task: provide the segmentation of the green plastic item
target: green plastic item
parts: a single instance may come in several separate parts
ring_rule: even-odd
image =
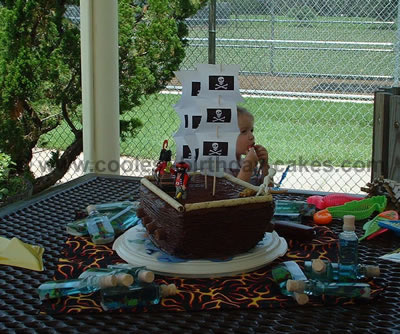
[[[376,217],[371,220],[367,222],[363,225],[364,234],[360,239],[359,237],[359,241],[361,241],[365,239],[370,235],[371,235],[381,229],[381,228],[378,224],[379,221],[385,220],[389,220],[389,219],[381,217],[377,215]]]
[[[333,218],[342,218],[346,215],[354,215],[356,220],[361,220],[370,217],[373,212],[383,212],[387,204],[387,200],[386,196],[376,196],[362,200],[358,201],[352,201],[345,204],[341,206],[329,207],[327,209]]]

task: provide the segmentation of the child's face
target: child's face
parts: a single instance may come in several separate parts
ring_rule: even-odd
[[[255,139],[253,134],[253,130],[254,120],[253,116],[248,114],[238,114],[238,125],[240,132],[237,140],[236,147],[236,153],[238,160],[242,154],[243,155],[247,154],[249,146],[253,146],[255,143]]]

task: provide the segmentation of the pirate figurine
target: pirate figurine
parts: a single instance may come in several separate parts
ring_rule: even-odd
[[[159,160],[157,163],[156,168],[154,171],[155,176],[158,181],[163,174],[168,173],[169,173],[169,168],[171,164],[171,150],[167,150],[168,144],[168,140],[164,140],[163,147],[160,153]]]
[[[176,164],[176,171],[171,168],[171,172],[176,175],[175,176],[175,189],[176,187],[175,199],[186,199],[187,195],[187,187],[189,180],[189,176],[187,173],[188,168],[189,170],[189,165],[182,161]]]

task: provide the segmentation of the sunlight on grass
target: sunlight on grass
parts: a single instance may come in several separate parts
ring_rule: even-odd
[[[372,133],[373,105],[337,102],[294,100],[259,98],[247,98],[244,104],[255,116],[255,135],[257,142],[268,149],[271,163],[278,161],[284,164],[294,160],[301,164],[307,164],[313,161],[331,161],[335,166],[348,165],[357,161],[370,161],[372,153]],[[121,154],[138,158],[157,159],[164,140],[168,138],[171,150],[175,151],[173,135],[179,127],[180,121],[172,106],[179,100],[179,95],[158,94],[147,99],[143,105],[134,109],[131,113],[127,113],[124,117],[138,117],[144,124],[135,137],[129,136],[121,144]],[[74,139],[66,124],[62,123],[59,127],[44,137],[41,142],[48,142],[43,147],[63,150]]]

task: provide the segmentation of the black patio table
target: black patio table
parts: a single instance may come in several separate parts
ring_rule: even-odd
[[[245,309],[224,311],[133,313],[93,313],[50,315],[39,313],[40,302],[35,289],[44,281],[51,280],[67,236],[65,229],[65,222],[74,220],[75,210],[85,208],[88,204],[138,198],[139,178],[89,174],[55,187],[24,202],[5,207],[0,213],[0,235],[9,238],[16,237],[25,242],[42,246],[46,249],[43,257],[45,268],[43,273],[0,264],[0,333],[98,333],[114,332],[151,333],[278,333],[342,332],[383,333],[400,332],[400,264],[381,260],[377,257],[400,247],[400,239],[391,233],[386,233],[375,239],[360,244],[360,260],[368,264],[379,263],[382,273],[377,283],[386,287],[381,295],[371,303],[339,306],[315,307],[300,306],[284,309]],[[304,200],[309,194],[297,191],[275,197],[282,199]],[[329,226],[336,234],[342,229],[339,223],[333,223]],[[360,223],[356,234],[362,235]]]

